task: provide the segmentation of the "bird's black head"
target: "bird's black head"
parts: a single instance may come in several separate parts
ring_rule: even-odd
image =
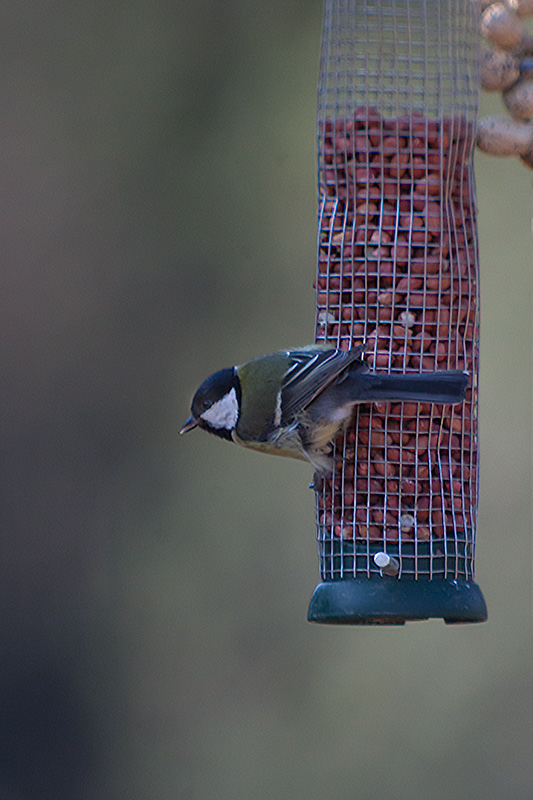
[[[232,440],[231,432],[235,427],[239,417],[241,401],[241,393],[240,384],[235,368],[227,368],[214,373],[203,382],[193,397],[190,417],[179,432],[184,433],[196,427],[201,428],[220,437]]]

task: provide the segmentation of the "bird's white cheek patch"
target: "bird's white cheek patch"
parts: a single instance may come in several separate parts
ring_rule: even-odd
[[[230,430],[234,428],[237,422],[239,410],[236,392],[233,387],[229,392],[201,415],[201,418],[215,428]]]

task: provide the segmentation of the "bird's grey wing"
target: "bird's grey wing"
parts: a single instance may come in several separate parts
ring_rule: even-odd
[[[295,415],[306,408],[315,398],[345,370],[356,361],[362,362],[364,346],[360,345],[350,351],[306,348],[290,352],[290,365],[285,375],[282,383],[281,420],[282,425],[290,424]]]

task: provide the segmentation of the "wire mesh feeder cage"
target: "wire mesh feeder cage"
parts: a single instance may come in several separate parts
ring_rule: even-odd
[[[479,92],[478,59],[479,28],[474,6],[461,0],[326,0],[318,97],[318,172],[319,194],[316,341],[347,349],[366,342],[366,360],[373,369],[396,373],[455,369],[468,370],[471,382],[464,402],[456,406],[408,402],[361,405],[346,433],[334,442],[335,471],[315,482],[316,517],[321,580],[310,601],[308,620],[318,622],[358,624],[403,624],[406,620],[442,617],[448,623],[484,621],[486,605],[473,576],[478,486],[477,395],[479,320],[478,256],[472,154]]]

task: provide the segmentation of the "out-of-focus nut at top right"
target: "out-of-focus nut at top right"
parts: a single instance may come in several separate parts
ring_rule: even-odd
[[[527,121],[533,119],[533,80],[529,79],[523,79],[504,92],[503,97],[504,104],[515,119]]]
[[[507,5],[519,16],[523,16],[525,17],[533,15],[533,0],[507,0]]]
[[[532,123],[519,122],[504,116],[493,116],[480,119],[477,126],[477,145],[482,151],[492,155],[501,156],[515,156],[527,154],[533,147],[533,127]]]
[[[512,48],[528,49],[533,40],[520,20],[513,11],[508,8],[500,1],[489,6],[484,12],[481,19],[481,29],[483,34],[494,44],[505,49]]]
[[[520,65],[518,59],[511,54],[502,49],[496,47],[494,48],[482,50],[480,68],[481,86],[488,91],[503,91],[509,88],[517,81],[520,76]]]

